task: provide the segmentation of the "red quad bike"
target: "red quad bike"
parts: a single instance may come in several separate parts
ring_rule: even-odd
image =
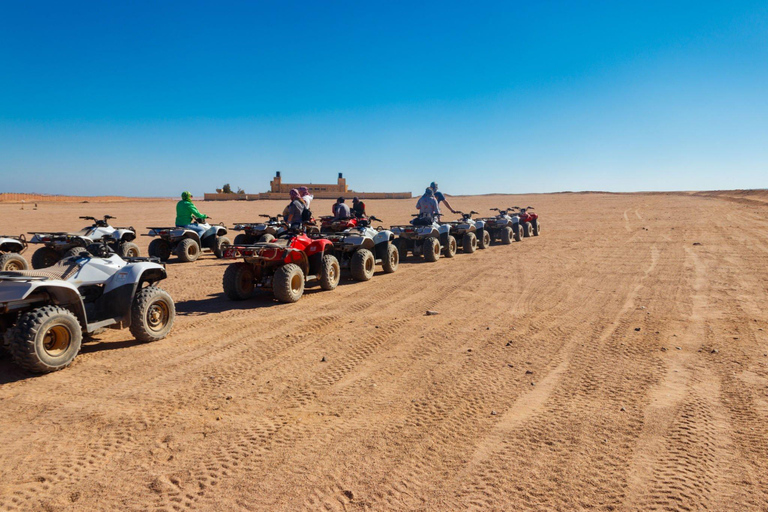
[[[341,274],[339,261],[333,254],[333,242],[323,238],[311,238],[302,232],[290,232],[270,242],[263,242],[250,245],[231,245],[224,250],[224,258],[245,260],[230,265],[225,272],[223,278],[223,290],[230,300],[244,300],[252,296],[254,288],[272,289],[274,295],[280,302],[291,303],[298,301],[303,294],[306,282],[317,281],[323,290],[332,290],[337,287]]]
[[[518,215],[520,224],[523,228],[522,232],[524,237],[539,236],[540,230],[540,223],[538,219],[538,214],[528,211],[535,209],[530,206],[526,208],[520,208],[520,211]]]
[[[321,223],[320,230],[321,233],[335,233],[344,231],[348,229],[357,227],[358,222],[358,218],[337,219],[333,216],[324,216],[320,218]]]

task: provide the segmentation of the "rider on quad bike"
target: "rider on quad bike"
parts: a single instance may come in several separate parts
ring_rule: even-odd
[[[184,191],[181,195],[181,199],[176,206],[176,217],[175,226],[195,231],[201,238],[206,229],[197,223],[193,222],[193,218],[203,222],[208,216],[200,212],[191,200],[193,196],[190,192]]]

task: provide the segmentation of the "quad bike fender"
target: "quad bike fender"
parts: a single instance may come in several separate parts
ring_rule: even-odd
[[[386,230],[382,230],[378,232],[373,237],[373,241],[376,246],[382,243],[387,242],[393,239],[395,235],[390,231]]]
[[[476,220],[475,223],[475,227],[478,232],[483,229],[485,228],[485,221],[483,220]]]
[[[374,240],[368,237],[361,236],[355,235],[346,236],[343,240],[345,245],[356,247],[361,247],[370,250],[372,250],[375,244]]]
[[[115,230],[111,236],[116,240],[124,242],[128,242],[133,241],[136,237],[135,232],[129,229],[120,228]]]
[[[416,233],[421,237],[435,237],[439,236],[439,231],[433,226],[432,225],[428,226],[416,227]]]
[[[201,242],[200,238],[196,232],[191,230],[183,229],[185,228],[181,228],[171,232],[171,235],[174,240],[179,241],[186,238],[190,238],[194,240],[201,246]]]
[[[167,275],[166,269],[161,265],[151,262],[142,262],[125,265],[121,268],[105,283],[104,290],[105,295],[115,289],[130,284],[136,287],[144,283],[151,284],[165,279]]]
[[[376,243],[373,251],[374,255],[377,260],[385,260],[388,256],[388,248],[390,244],[390,239],[386,239],[380,241]]]
[[[30,300],[36,300],[45,297],[49,303],[69,308],[85,326],[87,320],[82,299],[76,287],[64,280],[30,279],[18,280],[3,280],[0,289],[0,313],[12,308],[14,303]]]
[[[24,246],[19,240],[7,238],[0,238],[0,253],[18,253],[23,252]]]

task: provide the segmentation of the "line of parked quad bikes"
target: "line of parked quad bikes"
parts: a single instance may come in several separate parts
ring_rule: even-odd
[[[496,216],[473,219],[477,212],[462,213],[457,221],[444,222],[416,217],[410,224],[372,228],[371,223],[382,221],[373,216],[345,219],[325,217],[305,223],[300,229],[291,229],[278,216],[260,215],[266,219],[258,223],[237,223],[232,230],[240,232],[231,243],[225,226],[199,223],[205,230],[202,236],[189,229],[174,227],[149,227],[149,257],[141,257],[134,227],[111,227],[112,216],[80,218],[94,223],[76,232],[34,232],[28,241],[25,236],[0,236],[0,331],[3,335],[1,352],[9,352],[16,364],[34,373],[52,372],[67,367],[79,352],[82,342],[107,329],[129,328],[136,340],[147,342],[163,339],[170,331],[176,314],[173,298],[156,284],[168,276],[164,264],[174,253],[181,262],[195,262],[203,252],[211,252],[218,258],[236,260],[224,271],[223,291],[230,300],[246,300],[258,288],[271,290],[277,300],[288,303],[299,301],[307,283],[318,284],[324,290],[336,289],[343,269],[348,269],[353,279],[364,282],[372,278],[377,264],[388,274],[396,271],[399,263],[410,254],[431,262],[454,257],[460,248],[465,254],[488,248],[493,243],[509,244],[540,233],[541,225],[533,207],[494,209]],[[32,270],[21,254],[31,244],[41,245],[31,256]]]

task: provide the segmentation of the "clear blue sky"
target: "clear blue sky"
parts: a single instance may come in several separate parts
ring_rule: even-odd
[[[289,181],[332,182],[340,170],[355,190],[419,191],[436,179],[446,193],[535,192],[570,190],[628,191],[767,187],[768,170],[768,4],[764,1],[524,2],[275,1],[261,2],[60,2],[0,0],[0,190],[72,194],[174,195],[187,188],[197,195],[229,182],[250,192],[264,191],[276,169]]]

